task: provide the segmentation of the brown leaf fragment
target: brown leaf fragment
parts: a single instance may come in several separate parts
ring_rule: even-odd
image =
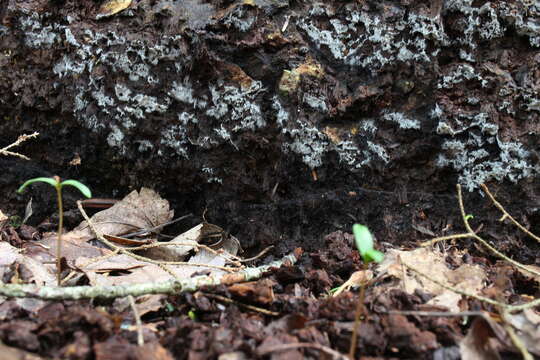
[[[144,251],[142,254],[146,257],[153,259],[165,261],[182,261],[187,254],[192,250],[193,250],[198,243],[198,239],[202,237],[202,230],[204,225],[202,223],[177,236],[168,243],[173,244],[180,244],[176,246],[163,246],[149,249]]]
[[[162,308],[165,301],[167,297],[164,295],[144,295],[136,298],[135,305],[138,313],[141,317],[150,312],[155,312]],[[120,312],[125,311],[130,311],[130,304],[128,299],[126,297],[115,299],[114,304],[114,309]]]
[[[458,312],[462,310],[459,303],[462,297],[461,295],[441,287],[428,279],[412,271],[409,271],[404,264],[411,266],[426,275],[439,282],[462,291],[474,294],[480,294],[484,286],[486,275],[483,269],[477,265],[462,264],[454,270],[450,269],[446,264],[445,257],[439,252],[435,250],[426,248],[421,248],[411,251],[401,251],[390,249],[387,253],[383,262],[378,266],[378,273],[385,273],[402,281],[396,286],[409,294],[413,294],[418,290],[435,296],[427,303],[431,305],[445,306],[451,311]]]
[[[168,201],[163,199],[153,190],[146,188],[142,188],[139,192],[133,191],[116,204],[109,208],[99,212],[92,216],[91,220],[97,230],[104,234],[116,236],[143,229],[149,229],[168,222],[173,218],[174,211],[170,209]],[[85,240],[93,239],[95,236],[84,220],[73,232],[79,232],[78,236]]]
[[[532,309],[527,309],[522,312],[517,314],[506,316],[507,319],[513,327],[517,330],[517,334],[523,342],[529,352],[540,357],[540,316]]]
[[[131,4],[132,0],[109,0],[102,4],[97,15],[96,16],[96,20],[103,18],[109,17],[122,11],[129,7]]]
[[[233,296],[237,296],[241,298],[247,299],[253,302],[263,304],[269,304],[274,301],[273,282],[268,279],[258,281],[234,284],[229,287],[229,291]]]
[[[490,321],[483,317],[476,317],[473,322],[465,338],[459,344],[462,360],[497,360],[501,359],[498,351],[501,347],[499,342],[497,340],[496,332],[504,333],[503,329],[492,321]]]

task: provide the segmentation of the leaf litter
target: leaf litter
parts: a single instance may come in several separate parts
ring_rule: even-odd
[[[366,307],[370,310],[360,325],[359,353],[380,356],[419,358],[431,353],[436,358],[491,359],[517,353],[504,327],[510,325],[529,352],[539,356],[539,316],[532,308],[516,313],[502,313],[498,307],[479,303],[481,297],[512,299],[512,303],[530,301],[531,296],[516,293],[516,280],[536,283],[538,277],[523,271],[509,271],[503,266],[491,266],[487,261],[473,261],[468,251],[451,247],[443,251],[428,247],[406,251],[387,248],[384,262],[366,271],[362,269],[361,260],[352,245],[352,235],[338,231],[325,237],[326,247],[308,254],[297,267],[279,268],[261,280],[214,288],[215,294],[201,292],[174,296],[148,295],[138,297],[134,307],[144,319],[141,329],[148,343],[141,347],[133,344],[136,328],[127,298],[117,298],[107,312],[101,312],[91,305],[73,306],[51,312],[54,306],[63,304],[31,299],[10,299],[0,303],[0,318],[6,325],[0,327],[0,339],[12,346],[29,351],[45,350],[47,354],[58,357],[107,359],[108,351],[123,351],[123,358],[185,358],[260,358],[268,356],[274,359],[301,358],[341,358],[334,349],[345,350],[350,339],[356,288],[361,284],[367,285]],[[70,271],[79,275],[78,280],[96,284],[120,285],[148,281],[160,281],[174,277],[226,271],[215,267],[190,266],[189,263],[215,265],[238,264],[239,241],[217,226],[204,222],[173,238],[168,246],[158,246],[158,231],[147,231],[145,236],[134,239],[135,243],[121,247],[165,264],[172,274],[155,263],[149,263],[106,247],[96,239],[94,232],[84,222],[66,236],[66,273]],[[148,230],[171,221],[174,215],[167,202],[150,189],[133,192],[113,207],[94,215],[90,221],[104,234],[120,238],[135,231]],[[54,252],[54,233],[48,233],[39,241],[23,241],[23,247],[17,248],[4,241],[0,243],[0,275],[4,282],[33,282],[43,284],[54,284],[54,267],[48,264]],[[59,334],[58,325],[66,329],[60,331],[67,340],[46,341]],[[2,238],[13,236],[4,220]],[[91,332],[80,331],[82,323],[90,324]],[[338,296],[329,296],[332,288],[340,290]],[[478,298],[464,296],[449,289],[455,289]],[[75,324],[73,331],[65,327],[66,323]],[[240,302],[224,302],[228,296]],[[46,320],[49,325],[40,327],[36,325]],[[24,314],[31,314],[33,321],[26,320]],[[258,305],[270,310],[267,314]]]

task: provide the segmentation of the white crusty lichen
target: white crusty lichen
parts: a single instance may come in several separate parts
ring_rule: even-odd
[[[387,112],[389,113],[385,113],[382,117],[384,120],[396,123],[402,129],[420,129],[421,127],[420,123],[418,120],[412,119],[399,112]]]
[[[369,12],[355,10],[354,4],[348,4],[343,7],[344,11],[335,15],[328,4],[316,3],[312,5],[311,16],[307,18],[299,17],[297,21],[297,26],[304,31],[309,38],[319,49],[326,50],[337,60],[349,65],[362,67],[374,72],[388,65],[392,66],[399,62],[430,62],[435,54],[428,52],[428,40],[445,44],[446,38],[439,21],[431,17],[413,13],[407,13],[398,7],[392,8],[396,15],[396,22],[385,22],[379,15]]]
[[[317,127],[307,124],[301,124],[300,128],[287,130],[286,133],[290,135],[293,141],[284,144],[284,149],[289,149],[295,153],[301,155],[304,163],[313,169],[319,167],[323,164],[323,155],[327,152],[329,143],[326,135],[320,131]]]
[[[487,81],[481,77],[471,65],[467,64],[458,64],[446,75],[442,76],[442,77],[437,85],[437,88],[450,89],[455,85],[467,81],[472,80],[476,80],[480,82],[482,86],[486,86]]]
[[[540,175],[540,165],[535,165],[531,162],[530,153],[517,141],[503,141],[499,138],[497,125],[490,122],[486,113],[479,113],[475,115],[467,114],[458,114],[456,118],[441,120],[437,128],[437,133],[441,135],[450,135],[451,139],[444,140],[441,147],[442,151],[437,158],[436,165],[440,167],[450,167],[456,170],[459,174],[458,178],[460,183],[470,190],[474,190],[481,184],[493,179],[499,181],[506,179],[514,182]],[[454,129],[448,124],[450,120],[454,121],[457,125]]]

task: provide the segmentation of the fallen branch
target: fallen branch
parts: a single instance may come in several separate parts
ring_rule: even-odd
[[[464,238],[472,238],[480,243],[491,252],[495,255],[503,259],[518,268],[532,274],[536,276],[540,276],[540,272],[533,270],[532,268],[522,264],[510,258],[499,251],[492,246],[475,232],[470,225],[468,216],[466,214],[463,201],[461,187],[458,183],[457,188],[458,198],[458,202],[460,210],[463,223],[468,233],[450,235],[433,239],[429,241],[425,242],[420,245],[421,247],[432,246],[435,242],[453,239]],[[507,215],[505,211],[503,212]]]
[[[515,225],[521,230],[536,241],[540,242],[540,237],[535,235],[527,229],[511,216],[506,210],[495,198],[491,193],[485,184],[481,184],[481,186],[483,190],[488,196],[492,202],[503,214],[503,215],[500,220],[501,222],[505,220],[507,218]]]
[[[25,160],[31,160],[27,156],[14,152],[8,150],[19,145],[25,141],[29,139],[37,137],[39,135],[38,131],[28,135],[23,135],[19,136],[17,140],[13,143],[1,149],[0,150],[0,155],[11,156],[13,156],[21,158]]]
[[[101,298],[112,298],[125,297],[131,295],[135,297],[150,294],[166,294],[170,295],[188,292],[193,292],[205,286],[229,285],[231,284],[259,279],[273,268],[278,268],[295,264],[303,252],[301,248],[296,248],[293,253],[284,257],[280,260],[272,262],[266,265],[253,268],[246,268],[235,273],[220,274],[212,276],[198,276],[191,278],[180,280],[171,280],[163,282],[153,283],[146,283],[112,286],[84,286],[64,287],[31,285],[5,284],[0,285],[0,296],[20,298],[37,298],[45,300],[71,300]]]

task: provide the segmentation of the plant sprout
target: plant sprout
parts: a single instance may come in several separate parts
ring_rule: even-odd
[[[357,224],[353,224],[353,232],[355,239],[355,243],[358,250],[363,259],[364,263],[377,262],[381,262],[385,256],[381,252],[374,249],[373,246],[373,238],[371,233],[367,227],[363,225]]]
[[[92,196],[89,188],[85,185],[75,180],[66,180],[61,182],[58,176],[51,177],[53,178],[43,177],[34,178],[25,182],[17,191],[18,193],[22,193],[27,186],[33,183],[40,182],[46,183],[54,187],[57,193],[57,202],[59,213],[59,220],[57,241],[56,254],[57,280],[58,286],[61,286],[61,253],[62,239],[63,217],[62,188],[67,185],[76,187],[82,194],[88,198]]]
[[[378,251],[373,248],[374,243],[372,234],[366,226],[358,224],[353,224],[353,232],[355,239],[355,244],[362,258],[364,265],[364,269],[366,271],[370,262],[380,262],[384,259],[384,254]],[[362,312],[365,294],[365,287],[363,283],[360,286],[360,293],[358,299],[355,315],[355,319],[351,341],[349,356],[350,359],[354,359],[356,349],[358,328],[360,321],[360,316]]]

